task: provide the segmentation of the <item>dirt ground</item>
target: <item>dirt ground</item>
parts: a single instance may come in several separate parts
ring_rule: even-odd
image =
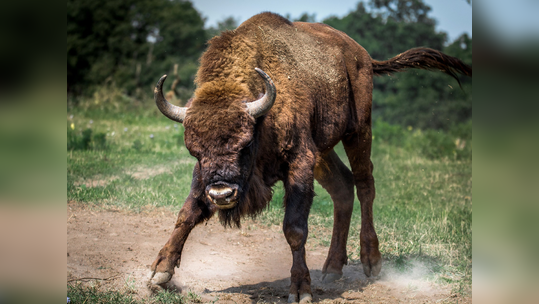
[[[185,245],[180,269],[177,270],[169,286],[184,294],[191,292],[198,294],[203,302],[230,303],[286,303],[290,281],[289,277],[292,260],[290,249],[279,226],[269,227],[262,226],[251,220],[244,221],[242,229],[224,229],[215,218],[206,223],[198,226],[192,231]],[[88,284],[99,284],[104,288],[127,291],[143,298],[151,296],[151,292],[146,286],[150,273],[150,266],[160,249],[166,242],[175,223],[176,215],[169,211],[156,209],[135,213],[118,210],[94,210],[82,204],[70,202],[67,208],[67,281]],[[464,298],[451,293],[451,288],[424,281],[425,279],[392,275],[390,270],[383,269],[379,278],[369,279],[364,275],[360,264],[345,265],[343,278],[331,284],[322,284],[320,271],[329,248],[307,243],[307,262],[311,275],[314,302],[335,303],[471,303],[471,298]],[[94,280],[90,278],[98,278],[107,280]]]

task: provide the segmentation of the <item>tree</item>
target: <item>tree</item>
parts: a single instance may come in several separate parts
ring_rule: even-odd
[[[179,75],[182,80],[182,86],[193,87],[193,80],[198,66],[197,62],[198,58],[204,49],[207,38],[204,28],[204,20],[194,7],[190,1],[174,0],[160,0],[156,6],[159,13],[157,19],[153,25],[152,37],[155,42],[152,41],[148,42],[149,51],[146,59],[139,62],[146,62],[142,66],[142,70],[140,80],[140,87],[151,89],[157,80],[165,73],[171,74],[175,64],[179,65]],[[166,86],[171,85],[169,81]]]
[[[444,129],[450,129],[453,125],[465,122],[472,119],[472,79],[468,77],[460,77],[461,88],[450,76],[440,73],[425,71],[416,71],[400,74],[396,80],[397,92],[392,98],[380,98],[380,107],[376,114],[384,120],[403,125],[421,128]],[[442,50],[447,54],[456,57],[471,65],[472,61],[472,39],[464,34]]]
[[[68,91],[80,93],[85,85],[90,85],[103,82],[107,78],[116,73],[118,68],[128,60],[145,44],[145,40],[148,30],[142,26],[133,25],[136,16],[140,13],[138,8],[141,1],[111,0],[68,0],[67,5],[67,55]]]
[[[172,0],[67,0],[67,56],[68,92],[74,94],[91,93],[93,87],[110,82],[123,89],[128,93],[133,93],[138,88],[149,88],[166,71],[172,70],[174,63],[186,63],[187,69],[180,72],[194,74],[191,61],[195,61],[203,50],[206,39],[203,27],[204,21],[189,1]],[[189,79],[193,75],[182,75],[184,79]]]
[[[231,16],[226,18],[222,21],[218,22],[217,27],[211,27],[206,30],[206,35],[209,40],[213,37],[220,35],[221,32],[228,30],[233,30],[238,27],[239,23],[239,21],[233,17]]]
[[[441,50],[466,62],[471,64],[471,39],[467,36],[461,37],[444,49],[444,43],[447,39],[447,33],[435,31],[436,21],[427,14],[432,9],[421,0],[371,0],[367,6],[362,2],[358,3],[356,10],[341,18],[331,17],[322,22],[346,33],[364,47],[374,59],[385,60],[411,48],[422,46]],[[448,129],[451,125],[471,119],[471,79],[462,78],[464,92],[460,90],[457,83],[450,77],[441,73],[416,70],[386,77],[377,77],[374,82],[373,103],[373,118],[380,118],[392,123],[415,127],[425,128]]]
[[[294,21],[307,22],[316,22],[316,14],[309,14],[306,12],[304,12],[300,17],[294,20]]]
[[[371,0],[369,4],[372,9],[372,13],[385,19],[390,18],[397,22],[410,23],[420,23],[424,24],[435,25],[435,20],[429,17],[428,14],[431,10],[431,8],[421,0]]]

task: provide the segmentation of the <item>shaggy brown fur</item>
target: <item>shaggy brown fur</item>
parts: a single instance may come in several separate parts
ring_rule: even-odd
[[[185,132],[185,138],[186,146],[193,156],[198,157],[203,179],[201,183],[205,186],[212,182],[211,177],[215,175],[231,177],[226,180],[235,182],[241,186],[240,191],[241,196],[237,207],[232,209],[219,210],[219,217],[224,226],[230,226],[232,222],[239,227],[242,215],[249,215],[254,217],[263,210],[272,197],[272,191],[270,187],[264,184],[261,174],[257,169],[253,172],[252,162],[248,162],[248,166],[241,167],[239,158],[241,150],[254,139],[255,121],[244,109],[242,101],[247,99],[249,95],[238,83],[225,79],[219,79],[202,84],[195,92],[195,98],[192,102],[183,125],[193,132]],[[198,199],[205,200],[203,191],[198,191]],[[209,121],[208,117],[213,117]]]
[[[196,79],[197,89],[189,105],[184,122],[186,148],[199,160],[194,170],[191,192],[180,212],[175,230],[152,265],[152,271],[159,274],[153,283],[162,284],[169,280],[180,260],[184,242],[193,227],[212,216],[218,209],[205,195],[205,189],[226,183],[238,189],[238,204],[230,209],[219,209],[219,217],[224,225],[240,225],[241,216],[254,216],[266,207],[272,196],[272,186],[280,179],[285,187],[283,231],[292,251],[293,260],[289,301],[308,300],[311,296],[309,271],[305,262],[305,243],[308,234],[307,221],[314,193],[313,184],[315,177],[330,194],[334,203],[334,224],[331,246],[322,271],[330,281],[342,276],[343,265],[347,262],[346,245],[353,206],[355,188],[361,204],[361,260],[366,276],[377,275],[381,268],[381,256],[373,223],[372,207],[375,191],[370,158],[372,135],[371,128],[372,82],[373,75],[392,73],[411,68],[438,69],[456,78],[456,72],[471,76],[471,69],[459,60],[434,50],[424,48],[412,49],[386,61],[373,61],[365,50],[345,34],[326,25],[290,21],[271,13],[262,13],[246,21],[235,30],[226,32],[210,40],[207,51],[202,55]],[[272,78],[277,91],[275,103],[267,114],[254,119],[246,110],[246,103],[258,99],[265,89],[264,83],[255,70],[255,66],[264,71]],[[347,168],[332,149],[340,140],[343,144],[352,169]]]

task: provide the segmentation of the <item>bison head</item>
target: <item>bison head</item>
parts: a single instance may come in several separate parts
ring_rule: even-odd
[[[271,109],[276,97],[275,87],[269,76],[258,68],[255,69],[265,81],[266,93],[256,101],[249,101],[249,93],[239,84],[229,79],[221,79],[202,84],[195,92],[195,96],[189,107],[178,107],[167,102],[162,93],[162,87],[166,74],[158,81],[154,93],[156,103],[161,112],[170,119],[184,124],[185,130],[184,137],[186,146],[190,153],[198,159],[197,167],[197,188],[202,189],[198,195],[206,197],[208,201],[214,204],[221,210],[234,208],[245,197],[249,178],[252,174],[257,144],[252,145],[256,140],[256,118],[265,114]]]

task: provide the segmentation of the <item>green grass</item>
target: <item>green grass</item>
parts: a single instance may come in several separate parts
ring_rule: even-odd
[[[374,208],[374,223],[380,242],[380,250],[388,266],[404,272],[418,262],[423,263],[432,277],[439,282],[452,283],[461,293],[471,287],[472,240],[472,185],[471,124],[456,127],[450,132],[412,130],[375,121],[372,157],[376,189]],[[156,110],[151,100],[139,102],[120,96],[109,98],[107,103],[93,100],[80,101],[77,106],[69,105],[67,123],[68,139],[72,144],[67,152],[67,199],[102,207],[112,205],[137,212],[147,207],[164,207],[176,211],[180,209],[190,189],[192,168],[195,161],[183,145],[183,126],[167,119]],[[329,195],[319,184],[315,183],[316,194],[311,211],[309,243],[329,246],[333,221],[333,206]],[[273,199],[266,211],[257,220],[264,225],[280,225],[283,219],[282,200],[285,192],[279,182],[274,189]],[[351,262],[359,262],[360,205],[356,198],[347,251]],[[91,137],[86,130],[86,150],[76,145],[82,141],[86,129],[92,129]],[[343,148],[339,145],[336,150],[346,164]]]
[[[79,284],[73,285],[67,284],[67,297],[69,297],[71,303],[106,303],[129,304],[155,303],[166,304],[200,303],[200,296],[190,292],[185,296],[179,294],[175,292],[165,291],[160,291],[148,299],[140,299],[131,295],[129,291],[104,290],[95,286],[91,286]]]

